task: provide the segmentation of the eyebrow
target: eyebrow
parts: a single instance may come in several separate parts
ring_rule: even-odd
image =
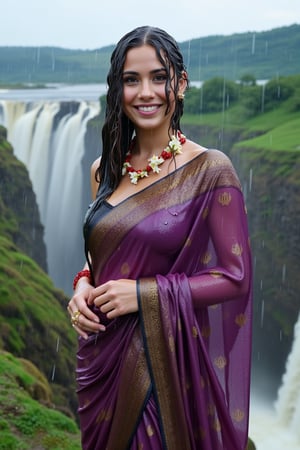
[[[162,68],[152,70],[151,72],[150,70],[150,74],[154,74],[162,72],[166,72],[166,70],[163,66]],[[123,75],[129,75],[127,74],[134,75],[138,75],[139,73],[135,71],[125,71],[124,70]]]

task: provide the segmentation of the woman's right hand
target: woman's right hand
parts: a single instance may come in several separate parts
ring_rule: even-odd
[[[78,334],[87,340],[89,333],[97,333],[100,331],[105,331],[105,326],[99,323],[99,317],[94,313],[91,310],[87,305],[88,299],[91,293],[95,288],[86,281],[80,280],[76,288],[76,290],[73,296],[69,302],[67,308],[71,318],[72,325]]]

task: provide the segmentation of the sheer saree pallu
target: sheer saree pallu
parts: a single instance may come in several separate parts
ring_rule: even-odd
[[[108,326],[105,332],[90,336],[88,340],[79,339],[77,373],[79,408],[83,450],[245,450],[247,443],[249,399],[251,339],[251,264],[245,208],[239,182],[230,161],[223,153],[212,149],[200,155],[180,168],[114,207],[106,203],[99,208],[86,235],[95,284],[99,285],[109,280],[125,278],[137,280],[139,312],[110,321],[99,312],[100,319]]]

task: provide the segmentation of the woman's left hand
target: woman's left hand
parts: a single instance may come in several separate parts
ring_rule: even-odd
[[[113,319],[117,317],[138,311],[138,306],[136,284],[136,280],[121,279],[119,280],[111,280],[93,289],[88,298],[88,306],[93,304],[96,306],[106,315],[108,319]]]

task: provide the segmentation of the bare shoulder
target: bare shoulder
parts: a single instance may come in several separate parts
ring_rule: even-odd
[[[222,151],[217,149],[208,149],[206,153],[206,160],[208,163],[208,167],[213,171],[215,175],[218,174],[218,182],[222,185],[226,186],[231,185],[236,187],[241,190],[241,184],[239,179],[235,168],[229,156]]]
[[[186,151],[196,156],[206,151],[211,158],[224,159],[224,160],[228,159],[228,156],[220,150],[212,148],[207,148],[193,141],[188,140],[186,144]]]
[[[229,156],[222,151],[214,148],[207,148],[200,145],[192,141],[187,141],[185,151],[186,149],[186,159],[192,159],[200,154],[205,153],[205,157],[206,161],[210,161],[212,164],[224,167],[232,166],[232,162]]]
[[[101,157],[99,157],[92,163],[90,171],[90,177],[91,189],[92,199],[94,199],[96,198],[97,190],[98,192],[99,183],[96,179],[96,171],[99,166]]]
[[[185,145],[184,148],[184,153],[187,155],[188,159],[192,159],[207,150],[206,148],[198,144],[193,141],[189,140],[187,140]]]
[[[217,161],[222,162],[225,164],[232,164],[232,163],[228,155],[226,155],[223,151],[216,149],[208,149],[207,154],[208,154],[208,158],[212,160],[219,160]]]
[[[96,177],[95,176],[96,171],[99,166],[101,158],[102,157],[99,157],[92,163],[91,168],[91,176],[92,176]]]

